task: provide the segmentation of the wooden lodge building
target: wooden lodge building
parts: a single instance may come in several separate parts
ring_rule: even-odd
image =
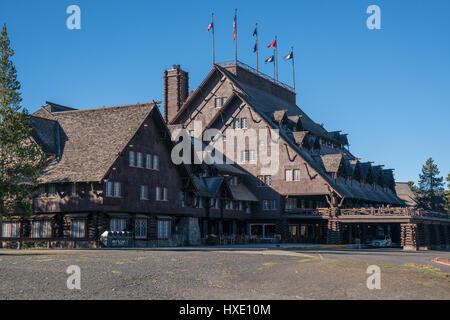
[[[49,102],[30,117],[35,140],[49,157],[41,178],[41,184],[33,200],[34,216],[24,219],[2,220],[2,241],[42,241],[52,245],[75,246],[98,246],[103,232],[128,231],[135,247],[191,245],[206,243],[244,243],[260,241],[342,244],[367,243],[378,237],[390,236],[393,242],[407,249],[450,248],[450,220],[447,214],[426,211],[407,206],[397,195],[393,170],[368,162],[363,162],[349,151],[348,136],[340,131],[329,131],[312,120],[296,103],[296,94],[292,88],[265,75],[240,62],[216,63],[196,90],[189,93],[189,74],[176,65],[164,72],[164,118],[159,112],[157,102],[84,110],[77,110]],[[171,151],[176,142],[171,140],[171,132],[179,128],[187,130],[192,139],[201,139],[205,129],[217,129],[222,135],[223,146],[231,142],[226,139],[226,130],[278,130],[279,160],[278,170],[270,175],[264,174],[258,156],[258,148],[249,144],[237,155],[240,160],[235,164],[174,164],[171,160]],[[265,139],[259,139],[256,145],[270,144],[271,135]],[[202,132],[196,132],[195,122],[202,124]]]

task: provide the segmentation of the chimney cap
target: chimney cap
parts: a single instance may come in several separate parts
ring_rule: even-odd
[[[172,66],[172,70],[179,69],[180,69],[180,65],[178,64],[173,64]]]

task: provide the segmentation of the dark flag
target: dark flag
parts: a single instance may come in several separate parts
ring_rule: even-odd
[[[289,54],[284,57],[285,62],[286,61],[289,60],[293,58],[293,52],[292,50]]]
[[[237,18],[236,13],[234,18],[233,25],[233,33],[234,39],[232,40],[236,40],[236,29],[237,25],[236,27],[237,22],[236,21]]]
[[[255,43],[253,51],[254,52],[258,51],[257,50],[257,44]]]
[[[255,28],[253,34],[253,36],[257,36],[257,28]]]
[[[274,55],[273,55],[264,61],[266,62],[264,63],[270,63],[274,61]]]

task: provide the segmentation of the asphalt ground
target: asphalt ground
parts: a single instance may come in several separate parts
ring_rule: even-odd
[[[351,250],[329,249],[298,250],[209,248],[205,249],[186,248],[182,249],[136,250],[30,250],[26,251],[0,250],[0,299],[64,299],[68,300],[105,299],[231,299],[235,300],[258,299],[450,299],[450,273],[431,261],[433,257],[449,257],[449,252],[430,251],[420,252],[406,252],[398,250]],[[371,265],[378,265],[381,271],[380,289],[368,289],[367,280],[369,276],[366,269]],[[67,268],[73,264],[80,268],[80,289],[67,289]]]

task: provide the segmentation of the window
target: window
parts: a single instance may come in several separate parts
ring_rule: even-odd
[[[152,158],[150,154],[146,154],[145,164],[145,168],[147,169],[151,169],[152,167]]]
[[[161,189],[160,187],[156,187],[155,192],[155,199],[158,201],[162,200],[161,199]]]
[[[170,221],[168,220],[159,220],[157,221],[158,227],[158,239],[162,240],[163,239],[169,239],[170,233]]]
[[[126,219],[120,218],[114,218],[110,220],[110,231],[116,232],[121,231],[125,231],[126,229]]]
[[[247,118],[241,118],[241,128],[243,129],[247,129]]]
[[[297,207],[297,199],[295,198],[288,198],[286,202],[286,206],[285,207],[287,210],[292,209],[296,209]]]
[[[39,185],[39,188],[38,193],[39,197],[44,197],[45,195],[45,185]]]
[[[139,152],[137,154],[136,162],[136,166],[139,167],[143,167],[143,154]]]
[[[169,200],[168,199],[168,190],[167,188],[163,188],[163,196],[162,200],[165,201]]]
[[[270,210],[276,210],[278,207],[278,200],[263,200],[263,210],[267,211]]]
[[[288,181],[292,181],[292,170],[285,170],[285,180]]]
[[[159,170],[159,156],[155,155],[153,157],[153,169],[158,170]]]
[[[189,133],[190,137],[193,138],[194,138],[194,135],[195,131],[194,130],[190,130]]]
[[[238,183],[238,179],[235,175],[234,178],[233,176],[230,182],[231,185],[237,185]]]
[[[268,186],[272,185],[271,184],[271,175],[267,175],[265,176],[264,177],[264,183]]]
[[[32,222],[32,232],[31,234],[32,238],[49,238],[51,235],[51,223],[49,220],[45,220],[39,221],[41,220],[37,220]]]
[[[217,198],[211,198],[210,201],[210,207],[216,209],[220,208],[219,207],[219,199]]]
[[[241,152],[241,162],[244,162],[248,160],[249,159],[248,150],[244,150],[242,151]]]
[[[20,226],[19,222],[4,222],[2,225],[2,232],[1,236],[5,238],[19,238],[20,236]]]
[[[135,237],[140,239],[144,239],[147,238],[147,219],[141,218],[135,220]]]
[[[241,212],[243,209],[243,202],[241,201],[238,202],[238,207]]]
[[[255,150],[249,150],[249,161],[256,161],[256,154]]]
[[[131,151],[129,153],[129,166],[135,166],[135,152]]]
[[[72,196],[76,196],[77,194],[77,190],[76,185],[75,183],[71,185],[71,194]]]
[[[222,105],[224,105],[226,103],[227,99],[227,97],[222,97]]]
[[[251,213],[251,209],[250,202],[249,204],[247,201],[246,206],[245,212],[247,213]]]
[[[239,120],[238,118],[234,120],[234,129],[240,129],[240,118]]]
[[[260,176],[257,176],[258,181],[257,182],[257,187],[263,187],[264,185],[264,176],[262,175],[258,175]]]
[[[300,170],[298,169],[294,169],[293,172],[293,180],[295,181],[299,181],[300,179]]]
[[[143,185],[141,186],[140,187],[140,199],[143,200],[147,200],[148,198],[148,186]]]
[[[86,222],[87,221],[79,219],[81,220],[73,220],[72,223],[72,238],[84,238],[85,236],[85,230]]]
[[[49,187],[48,192],[48,196],[55,196],[56,194],[56,188],[54,184],[50,184]]]
[[[222,98],[215,98],[215,108],[220,108],[222,105]]]
[[[114,197],[120,197],[121,195],[121,184],[118,182],[114,182]]]
[[[185,192],[181,192],[181,196],[180,196],[181,198],[180,203],[181,207],[185,207],[186,192],[185,194]]]
[[[272,210],[277,210],[278,208],[278,200],[272,200]]]
[[[109,181],[106,184],[106,196],[111,196],[113,195],[112,191],[113,187],[113,183]]]

